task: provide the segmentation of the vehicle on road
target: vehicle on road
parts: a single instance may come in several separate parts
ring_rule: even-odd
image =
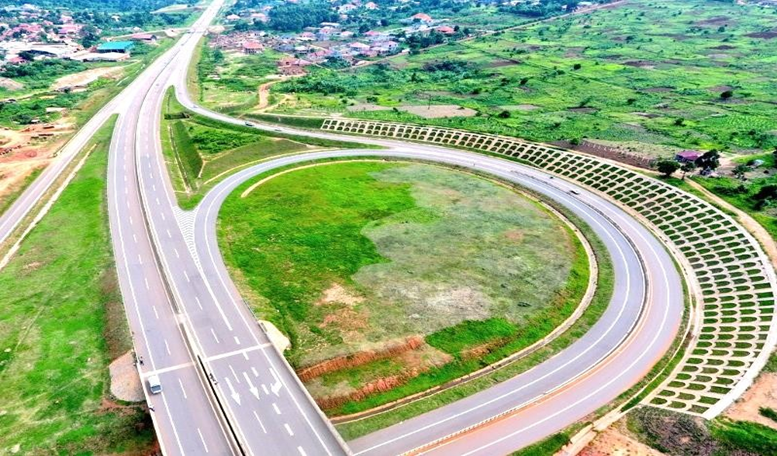
[[[158,394],[162,392],[162,388],[160,380],[157,375],[152,375],[147,378],[148,388],[149,386],[149,391],[153,394]]]
[[[245,121],[247,122],[244,122],[246,126],[247,126],[251,127],[252,126],[251,122]]]

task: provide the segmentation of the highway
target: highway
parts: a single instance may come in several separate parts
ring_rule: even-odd
[[[385,146],[385,150],[329,151],[278,158],[244,170],[224,180],[209,193],[193,213],[178,209],[160,148],[159,131],[161,106],[167,86],[174,84],[181,102],[197,112],[229,122],[244,123],[196,106],[186,94],[185,75],[195,44],[223,2],[213,2],[187,35],[159,59],[76,135],[72,144],[0,220],[0,241],[6,237],[57,177],[56,173],[112,112],[120,113],[111,147],[108,198],[112,239],[122,293],[143,377],[159,374],[165,391],[149,397],[155,426],[164,454],[227,454],[340,455],[348,451],[297,379],[287,362],[273,347],[236,290],[223,263],[214,232],[219,207],[231,189],[252,176],[272,168],[323,158],[372,155],[428,160],[476,169],[517,183],[547,196],[572,211],[594,230],[613,258],[616,285],[609,307],[594,328],[570,347],[532,370],[472,396],[349,443],[354,454],[392,455],[410,451],[443,454],[505,454],[555,432],[600,408],[643,377],[669,347],[679,327],[683,310],[682,283],[669,254],[648,230],[614,204],[573,184],[511,161],[453,149],[374,138],[357,138],[359,142]],[[258,124],[256,128],[342,140],[356,140],[350,136]]]

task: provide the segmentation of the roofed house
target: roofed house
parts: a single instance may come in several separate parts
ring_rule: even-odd
[[[411,17],[411,20],[414,21],[426,24],[430,24],[434,21],[433,20],[428,14],[422,13],[417,13]]]
[[[440,27],[436,27],[436,30],[442,34],[451,35],[455,33],[455,29],[453,27],[447,26],[438,26]]]
[[[242,45],[242,49],[245,54],[255,54],[259,52],[263,51],[264,47],[261,43],[251,40],[247,40]]]
[[[694,162],[704,154],[700,151],[690,150],[683,150],[675,155],[675,160],[683,163]]]
[[[116,41],[114,42],[108,42],[100,44],[96,49],[98,53],[120,53],[129,54],[131,49],[134,45],[134,43],[130,41]]]
[[[148,42],[156,42],[157,38],[156,35],[149,33],[137,33],[132,35],[131,35],[130,39],[135,41]]]

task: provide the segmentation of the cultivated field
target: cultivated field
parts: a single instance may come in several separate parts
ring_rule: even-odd
[[[348,72],[312,71],[309,76],[272,86],[275,93],[294,93],[293,99],[275,112],[314,115],[343,114],[354,117],[417,122],[512,135],[536,141],[567,141],[574,144],[589,139],[633,153],[661,156],[682,148],[730,150],[741,154],[777,146],[777,84],[772,77],[777,52],[775,27],[776,9],[714,1],[630,0],[620,6],[425,51],[420,54],[394,58],[387,63]],[[455,105],[478,111],[473,117],[438,118],[412,114],[402,107],[409,105]],[[348,106],[363,104],[390,109],[349,110]]]
[[[241,197],[249,182],[232,194],[222,207],[219,230],[224,255],[260,317],[272,321],[289,335],[294,346],[288,356],[320,404],[329,409],[404,385],[400,397],[450,380],[526,346],[548,333],[574,310],[587,286],[588,264],[580,242],[562,222],[537,203],[488,180],[429,165],[382,162],[359,162],[310,167],[274,177]]]

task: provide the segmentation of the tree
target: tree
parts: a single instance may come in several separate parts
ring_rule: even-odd
[[[746,172],[750,171],[750,167],[748,165],[744,164],[739,164],[734,168],[732,172],[735,177],[740,180],[744,180]]]
[[[683,172],[681,179],[684,180],[686,176],[687,173],[692,172],[697,168],[696,163],[692,161],[687,161],[682,164],[681,168],[682,174]]]
[[[656,167],[658,171],[666,177],[670,177],[674,172],[680,169],[680,163],[674,160],[664,159],[665,160],[660,160],[656,163]]]
[[[703,155],[696,159],[696,165],[703,170],[708,170],[713,171],[719,167],[719,161],[720,155],[717,150],[713,149],[704,153]]]

